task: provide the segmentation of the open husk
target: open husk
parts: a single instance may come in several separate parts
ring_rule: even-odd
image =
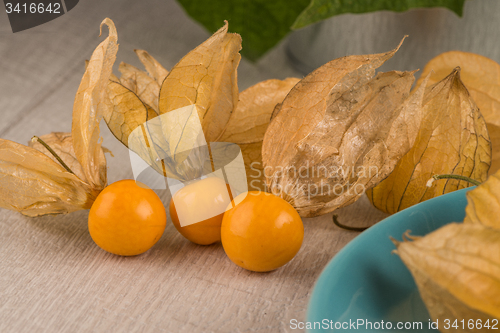
[[[110,19],[105,19],[101,25],[108,25],[109,35],[93,52],[76,94],[73,109],[73,119],[71,133],[57,132],[35,138],[28,147],[8,140],[0,139],[0,207],[18,211],[27,216],[35,216],[66,213],[89,208],[97,196],[107,183],[106,159],[100,141],[99,124],[106,107],[106,89],[118,49],[116,28]],[[41,140],[61,158],[62,163],[43,145]]]

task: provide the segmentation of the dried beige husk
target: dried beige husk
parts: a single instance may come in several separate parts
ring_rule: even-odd
[[[161,175],[184,179],[193,173],[182,170],[184,160],[190,154],[186,154],[192,147],[193,141],[191,137],[199,134],[195,125],[196,121],[188,112],[183,115],[155,119],[155,112],[161,115],[192,105],[198,112],[198,122],[202,124],[205,137],[204,144],[215,141],[222,134],[238,100],[238,89],[236,79],[236,69],[240,59],[241,39],[239,35],[227,33],[228,23],[206,41],[189,53],[169,72],[165,69],[145,51],[135,50],[138,56],[145,66],[149,74],[125,63],[120,64],[121,77],[120,84],[110,81],[108,89],[110,106],[108,114],[104,117],[110,129],[117,138],[141,157]],[[130,140],[134,142],[129,146],[129,137],[136,128],[138,129]],[[166,158],[171,162],[161,161]],[[146,120],[154,120],[146,124]]]
[[[79,179],[85,182],[88,182],[81,164],[76,157],[73,146],[73,141],[71,133],[58,132],[54,132],[46,135],[40,136],[44,143],[48,145],[63,161]],[[58,163],[60,162],[39,142],[33,139],[29,142],[28,146],[42,152],[55,162]]]
[[[438,320],[440,331],[467,332],[483,332],[484,328],[475,325],[480,319],[483,326],[488,319],[491,325],[493,319],[500,319],[500,230],[488,228],[481,225],[451,223],[415,241],[396,242],[397,253],[413,275],[419,291],[433,321]],[[449,331],[444,329],[445,320],[449,320],[451,325],[456,321],[465,323],[465,330],[460,323],[458,330],[451,326]],[[469,319],[474,323],[473,328],[469,328]]]
[[[140,100],[158,113],[158,102],[160,86],[155,79],[146,73],[131,65],[122,62],[119,66],[119,71],[121,72],[120,83],[137,95]]]
[[[153,57],[145,50],[135,49],[134,51],[137,55],[140,60],[145,67],[149,75],[157,82],[160,87],[165,79],[169,72]]]
[[[443,194],[470,186],[469,182],[452,179],[436,180],[429,188],[425,185],[432,176],[439,174],[451,174],[465,176],[482,182],[486,179],[491,160],[491,146],[485,121],[460,78],[460,68],[456,68],[447,77],[427,88],[424,96],[423,117],[415,144],[409,152],[399,161],[391,174],[377,186],[367,191],[368,197],[374,206],[387,213],[394,213],[421,202]]]
[[[239,52],[241,48],[241,36],[233,33],[227,33],[228,27],[227,21],[224,26],[215,33],[206,41],[184,56],[172,69],[165,79],[161,87],[159,103],[159,113],[163,114],[189,105],[197,105],[199,110],[199,116],[207,142],[217,141],[225,129],[230,117],[238,102],[237,69],[241,56]]]
[[[134,109],[133,114],[137,114],[137,108],[136,104],[140,102],[144,104],[147,110],[148,118],[152,118],[158,114],[158,103],[160,87],[168,72],[158,61],[145,50],[136,49],[134,51],[146,69],[147,73],[129,64],[122,62],[119,66],[119,71],[122,73],[120,78],[111,73],[110,80],[116,83],[120,83],[124,87],[131,91],[135,97],[112,83],[109,92],[111,101],[109,101],[111,108],[120,109],[119,113],[124,113],[126,107],[126,103],[132,103]],[[115,100],[118,92],[129,95],[121,99]],[[113,132],[120,140],[121,135],[116,132],[116,125]],[[138,101],[131,101],[134,99],[138,99]]]
[[[240,59],[241,39],[239,35],[226,32],[228,27],[227,23],[206,41],[190,52],[168,72],[152,57],[143,50],[135,50],[138,56],[146,68],[148,74],[132,66],[122,63],[120,68],[122,75],[119,82],[110,82],[108,89],[110,105],[109,111],[104,117],[111,131],[120,141],[133,150],[160,174],[175,178],[185,178],[193,174],[184,169],[183,163],[189,154],[182,153],[182,149],[188,149],[193,140],[186,137],[186,128],[197,136],[199,130],[191,123],[181,123],[191,121],[191,117],[170,119],[171,123],[158,119],[146,125],[145,121],[155,118],[153,103],[146,100],[137,87],[154,87],[154,96],[158,95],[160,102],[156,111],[161,115],[190,106],[196,107],[206,142],[229,142],[239,144],[243,155],[247,174],[249,189],[264,189],[261,152],[262,140],[276,105],[281,102],[299,79],[289,78],[285,80],[269,80],[261,82],[239,93],[237,83],[237,69]],[[144,125],[133,136],[133,145],[129,146],[129,135],[142,124]],[[175,156],[174,160],[161,162],[161,158]],[[161,84],[161,90],[156,88],[156,83]]]
[[[131,65],[122,62],[119,67],[121,74],[120,78],[112,75],[108,84],[107,91],[108,97],[106,110],[103,115],[104,119],[110,130],[118,140],[128,147],[128,137],[133,130],[145,122],[158,116],[158,102],[161,83],[168,74],[168,72],[157,60],[146,51],[138,49],[134,50],[146,69],[147,73]]]
[[[115,136],[119,140],[126,146],[128,147],[128,137],[133,130],[150,119],[154,118],[157,114],[153,109],[144,104],[138,96],[130,90],[118,82],[109,81],[107,90],[109,101],[109,105],[103,116],[110,130]]]
[[[288,78],[285,80],[267,80],[259,83],[247,89],[240,93],[238,105],[230,117],[225,130],[219,141],[236,143],[240,146],[244,158],[249,190],[265,190],[265,180],[262,162],[262,141],[270,121],[272,113],[277,104],[281,103],[288,93],[299,80],[296,78]]]
[[[441,54],[429,61],[426,65],[420,78],[417,82],[417,86],[422,83],[422,78],[430,74],[429,83],[433,84],[443,79],[458,65],[461,69],[461,78],[485,119],[492,144],[492,161],[489,174],[495,173],[500,167],[500,64],[490,59],[480,55],[472,53],[459,51],[450,51]]]
[[[45,147],[38,143],[32,142],[29,147],[8,140],[0,139],[0,207],[18,211],[27,216],[35,216],[66,213],[89,208],[99,193],[107,184],[106,163],[103,149],[100,144],[99,123],[105,110],[106,89],[118,49],[116,28],[110,19],[105,19],[100,26],[106,24],[109,29],[109,35],[94,51],[84,74],[76,95],[73,110],[73,120],[71,133],[53,133],[39,137],[57,152],[73,173],[64,168]]]
[[[500,229],[500,170],[488,177],[487,181],[467,193],[467,199],[468,203],[466,209],[466,215],[464,223],[478,224],[493,228]]]
[[[397,51],[399,47],[387,53],[346,57],[334,60],[314,71],[296,84],[276,111],[264,137],[262,155],[268,189],[291,203],[298,211],[301,216],[308,217],[324,214],[354,202],[368,189],[376,185],[391,172],[399,159],[412,147],[418,131],[423,93],[423,88],[408,98],[410,89],[414,79],[413,72],[394,72],[380,73],[374,77],[375,70]]]

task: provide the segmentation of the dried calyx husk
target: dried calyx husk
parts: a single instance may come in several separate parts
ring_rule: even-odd
[[[492,319],[500,320],[500,223],[498,219],[500,215],[500,170],[467,194],[468,203],[464,223],[451,223],[423,237],[411,237],[412,241],[408,241],[407,234],[403,235],[403,242],[394,241],[397,253],[413,275],[421,296],[433,320],[443,323],[445,320],[463,322],[468,324],[457,328],[457,332],[479,332],[486,328],[487,322],[492,326]],[[444,327],[440,325],[442,332]]]
[[[118,83],[129,90],[139,99],[144,103],[149,110],[155,112],[150,117],[159,114],[158,102],[160,87],[168,73],[168,71],[152,56],[147,51],[135,49],[135,52],[139,59],[145,67],[147,72],[145,72],[129,64],[122,62],[119,66],[119,70],[121,74],[121,78],[113,77],[110,80]]]
[[[411,150],[399,161],[391,174],[377,186],[367,191],[368,197],[374,206],[387,213],[394,213],[418,203],[446,193],[470,186],[469,182],[452,179],[445,179],[434,181],[430,187],[426,186],[427,181],[436,174],[450,174],[468,177],[481,182],[486,180],[491,161],[491,145],[485,121],[474,101],[460,78],[460,68],[456,67],[446,78],[426,88],[423,104],[423,115],[417,138]]]
[[[456,332],[481,332],[486,321],[493,325],[492,319],[500,319],[500,229],[494,229],[479,225],[451,223],[423,237],[412,241],[396,242],[396,252],[408,268],[413,276],[421,296],[433,321],[439,320],[441,331],[447,331],[442,328],[444,321],[449,320],[451,324],[456,320],[467,323],[464,327],[460,326]],[[467,325],[470,320],[474,321],[474,326]],[[475,325],[480,319],[482,326]]]
[[[399,47],[389,52],[378,54],[349,56],[333,60],[311,73],[295,85],[276,111],[264,137],[262,150],[267,186],[270,191],[291,203],[303,217],[311,217],[327,213],[354,202],[368,189],[374,186],[387,177],[401,157],[412,147],[418,132],[424,88],[409,97],[410,89],[414,79],[413,72],[385,72],[374,76],[376,69],[395,54]]]
[[[299,80],[298,78],[288,78],[284,80],[273,79],[260,82],[252,86],[240,93],[238,105],[229,119],[226,128],[219,141],[237,143],[241,149],[243,154],[247,176],[249,190],[265,190],[265,180],[262,162],[262,142],[273,112],[278,104],[281,103],[288,93]]]
[[[107,106],[103,114],[104,119],[110,130],[124,145],[128,147],[128,137],[133,130],[148,120],[155,118],[159,114],[158,105],[159,92],[160,86],[168,72],[161,64],[146,51],[136,49],[135,52],[140,60],[146,68],[147,73],[131,65],[122,62],[119,66],[119,70],[122,74],[120,78],[111,75],[107,88]]]
[[[458,65],[461,69],[461,78],[485,119],[492,145],[492,160],[489,174],[495,173],[500,167],[500,64],[486,57],[473,53],[458,51],[450,51],[441,54],[430,60],[426,65],[423,71],[421,78],[417,81],[417,85],[422,84],[422,78],[430,74],[429,83],[432,84],[438,82],[444,78]]]
[[[181,179],[191,173],[179,172],[186,169],[186,165],[192,162],[185,159],[177,159],[171,163],[160,163],[159,156],[182,156],[181,146],[186,149],[190,140],[182,138],[189,123],[163,121],[155,118],[189,106],[195,106],[206,142],[229,142],[238,144],[241,148],[245,164],[249,189],[263,189],[261,153],[262,139],[276,104],[280,103],[299,79],[273,80],[263,81],[239,93],[237,82],[237,68],[240,60],[241,38],[238,34],[228,33],[228,22],[203,43],[183,57],[169,72],[144,50],[135,51],[146,68],[147,73],[127,64],[120,64],[121,78],[112,78],[108,86],[109,100],[109,112],[103,116],[113,134],[125,145],[133,150],[158,172],[163,175]],[[133,147],[129,147],[129,135],[139,127],[144,135],[135,135]],[[148,124],[145,122],[156,119]]]
[[[493,228],[500,229],[500,169],[494,174],[489,176],[486,182],[483,183],[476,188],[468,192],[466,196],[468,201],[464,223],[478,224]]]
[[[105,105],[106,89],[118,49],[116,28],[110,19],[105,19],[100,26],[107,25],[109,29],[109,36],[97,46],[88,64],[75,97],[71,133],[56,132],[36,138],[27,146],[22,145],[8,140],[0,139],[0,207],[18,211],[27,216],[67,213],[90,207],[99,193],[107,185],[106,161],[100,141],[99,125]],[[58,155],[62,163],[48,150],[46,146]]]

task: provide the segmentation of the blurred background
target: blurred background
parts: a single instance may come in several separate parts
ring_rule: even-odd
[[[379,53],[393,49],[405,35],[409,36],[404,42],[397,54],[379,69],[382,71],[422,69],[429,60],[443,52],[455,50],[477,53],[500,62],[500,0],[467,0],[464,5],[462,18],[446,8],[419,8],[400,13],[385,11],[363,14],[346,14],[337,16],[296,31],[289,35],[287,42],[287,51],[295,67],[306,73],[333,59],[347,55]]]

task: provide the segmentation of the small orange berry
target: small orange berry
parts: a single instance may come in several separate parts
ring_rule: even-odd
[[[135,180],[120,180],[106,187],[97,197],[90,210],[88,221],[89,232],[95,243],[104,250],[117,255],[128,256],[137,255],[147,251],[159,240],[163,233],[166,225],[166,213],[162,202],[155,192],[142,184],[138,185]]]
[[[209,177],[204,179],[197,181],[184,187],[174,194],[170,203],[169,208],[170,214],[175,228],[187,239],[197,244],[204,245],[208,245],[220,241],[221,237],[221,225],[224,212],[231,202],[231,194],[229,186],[222,179],[215,177]]]
[[[221,231],[221,237],[223,248],[230,259],[239,266],[252,271],[263,272],[273,270],[286,264],[296,255],[300,248],[303,240],[304,230],[302,221],[296,210],[286,201],[274,195],[264,192],[252,191],[238,195],[234,200],[235,207],[225,213],[223,219]]]

